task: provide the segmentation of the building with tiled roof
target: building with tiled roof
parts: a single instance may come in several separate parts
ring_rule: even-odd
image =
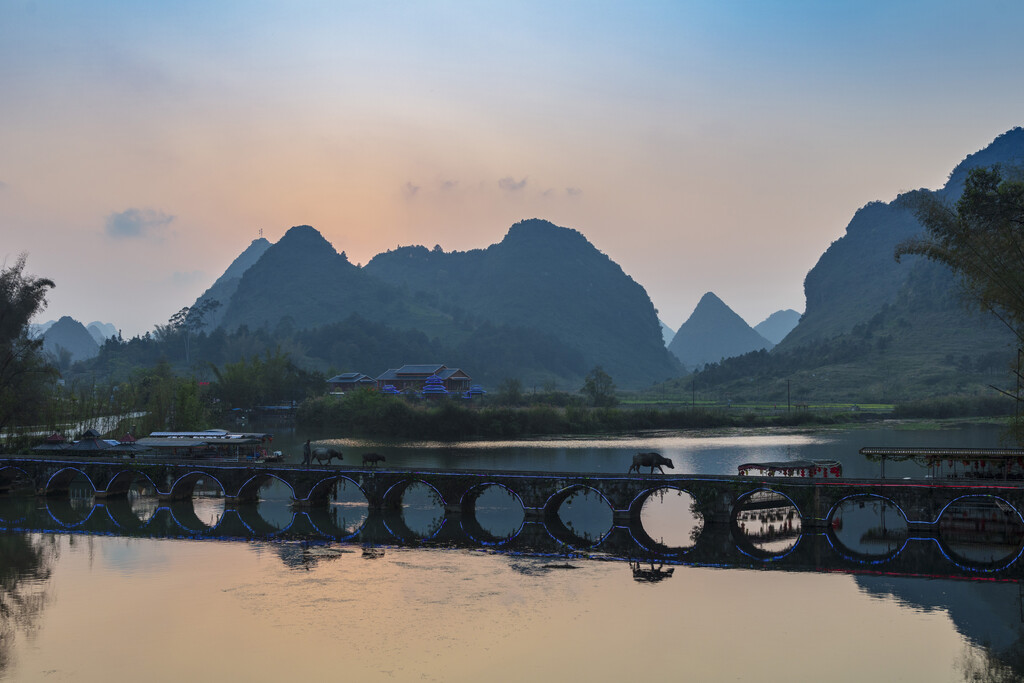
[[[459,368],[450,368],[441,364],[415,364],[403,366],[397,369],[390,369],[376,378],[376,386],[382,389],[386,385],[390,385],[401,392],[413,391],[417,392],[422,391],[428,379],[435,376],[441,380],[445,389],[450,393],[467,391],[471,385],[471,377]]]
[[[345,392],[360,388],[373,388],[377,387],[377,382],[371,377],[362,373],[351,372],[337,375],[327,380],[327,382],[332,392]]]

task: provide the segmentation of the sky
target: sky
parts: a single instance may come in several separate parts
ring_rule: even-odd
[[[200,295],[259,234],[275,242],[293,225],[311,224],[355,264],[400,245],[439,245],[446,251],[482,248],[501,240],[513,222],[535,217],[578,230],[647,290],[662,320],[675,330],[710,290],[752,325],[779,309],[804,310],[803,278],[862,205],[915,188],[940,188],[957,162],[1024,121],[1024,56],[1019,39],[1024,3],[923,1],[579,2],[149,2],[0,0],[0,264],[27,253],[26,272],[56,281],[37,323],[63,316],[114,323],[126,337],[148,331]]]

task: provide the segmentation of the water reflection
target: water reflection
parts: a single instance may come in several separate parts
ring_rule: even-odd
[[[388,526],[400,540],[407,541],[423,540],[431,538],[437,534],[444,522],[444,507],[440,496],[435,489],[423,482],[414,482],[407,487],[401,496],[401,516],[392,519]]]
[[[36,626],[48,601],[47,584],[59,555],[55,537],[31,534],[0,533],[0,675],[12,664],[17,635],[31,632]]]
[[[516,494],[504,486],[497,484],[485,484],[470,491],[467,495],[471,496],[469,514],[463,517],[462,523],[467,534],[484,545],[500,544],[516,536],[521,530],[525,521],[525,512],[522,502]]]
[[[695,500],[691,494],[680,489],[666,487],[655,490],[644,502],[641,509],[641,525],[648,538],[656,545],[668,550],[683,551],[694,546],[703,528],[704,522],[702,517],[696,510]]]
[[[908,537],[908,527],[907,522],[901,511],[888,500],[875,496],[855,496],[842,501],[832,515],[830,529],[837,543],[851,556],[864,558],[871,561],[891,556],[902,549]]]
[[[734,519],[740,538],[747,546],[748,551],[758,557],[772,558],[784,555],[795,547],[801,536],[801,520],[797,509],[787,497],[774,491],[766,490],[758,490],[744,497],[737,503]]]
[[[553,534],[560,541],[568,545],[579,548],[588,548],[596,546],[608,535],[613,526],[613,508],[600,492],[586,487],[576,487],[563,499],[549,525]]]

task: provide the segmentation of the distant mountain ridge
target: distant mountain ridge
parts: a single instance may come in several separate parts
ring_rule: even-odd
[[[664,346],[656,313],[646,291],[577,231],[535,219],[514,224],[500,243],[468,252],[451,252],[419,246],[403,247],[376,256],[363,268],[353,265],[311,226],[292,227],[277,243],[264,248],[257,259],[235,277],[222,276],[218,283],[234,282],[232,292],[215,284],[196,303],[215,297],[222,305],[215,323],[231,331],[242,326],[283,331],[340,323],[354,316],[398,330],[418,331],[453,345],[482,343],[498,331],[486,326],[506,326],[508,335],[535,335],[536,342],[556,355],[580,359],[565,365],[566,377],[578,379],[590,366],[601,365],[621,387],[641,386],[677,375],[681,368]],[[395,358],[393,363],[419,362],[423,359]],[[343,353],[330,361],[344,367]],[[531,367],[521,369],[529,377]],[[456,366],[454,359],[441,359]]]
[[[680,327],[668,348],[686,367],[693,368],[754,351],[773,348],[773,344],[757,332],[712,292],[707,292],[701,299],[688,319]]]
[[[902,206],[898,199],[888,203],[873,201],[857,211],[847,227],[845,235],[833,242],[805,278],[806,309],[799,323],[779,346],[784,350],[849,332],[857,325],[869,321],[883,305],[895,303],[903,287],[911,281],[916,271],[927,265],[920,257],[908,257],[898,264],[894,258],[894,250],[899,243],[920,233],[923,229],[912,212]],[[997,137],[987,148],[969,156],[954,168],[946,185],[936,192],[947,201],[955,201],[962,191],[965,178],[970,169],[1000,163],[1008,165],[1024,165],[1024,128],[1015,128]]]
[[[796,326],[799,322],[801,315],[797,311],[790,309],[785,309],[773,313],[767,318],[752,328],[769,341],[776,345],[782,341]]]
[[[805,278],[806,309],[795,328],[769,353],[744,356],[705,370],[699,381],[734,398],[745,397],[755,400],[780,400],[790,390],[805,399],[887,403],[952,395],[969,395],[999,398],[992,387],[1013,388],[1015,380],[1008,368],[1015,357],[1016,337],[994,317],[968,308],[954,274],[945,266],[919,257],[893,258],[897,244],[924,231],[912,212],[905,208],[902,196],[891,202],[871,202],[856,212],[843,235],[826,250]],[[949,204],[959,199],[969,169],[996,164],[1024,167],[1024,129],[1015,128],[997,137],[990,145],[957,164],[944,187],[934,193]]]

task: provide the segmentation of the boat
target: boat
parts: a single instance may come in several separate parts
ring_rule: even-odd
[[[785,461],[750,463],[738,465],[738,475],[743,476],[751,476],[750,472],[755,472],[755,476],[784,477],[800,477],[809,478],[820,477],[824,478],[842,476],[842,464],[835,460],[791,460]]]
[[[164,432],[153,432],[147,437],[138,439],[137,443],[152,450],[160,457],[199,459],[207,460],[211,459],[237,461],[265,461],[268,457],[268,447],[274,436],[268,433],[229,432],[218,429],[211,429],[202,431]]]

